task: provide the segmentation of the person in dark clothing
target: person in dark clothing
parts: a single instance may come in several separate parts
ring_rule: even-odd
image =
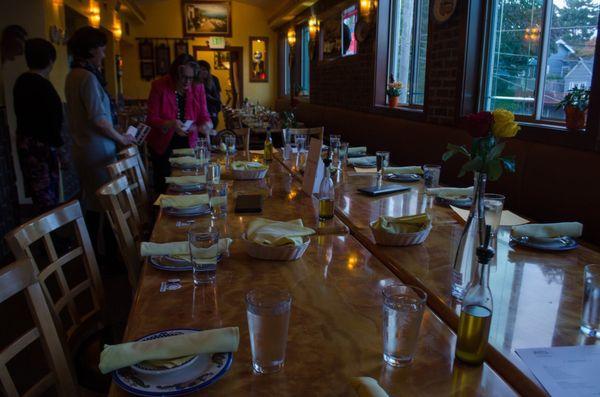
[[[221,100],[221,88],[220,83],[217,77],[211,74],[211,69],[210,64],[206,61],[202,60],[198,61],[199,69],[199,82],[204,85],[207,103],[207,109],[210,115],[213,124],[213,128],[216,129],[218,122],[218,115],[221,110],[222,105]]]
[[[29,70],[21,75],[16,81],[13,89],[14,107],[17,120],[17,142],[18,154],[27,193],[32,199],[35,210],[41,213],[56,207],[59,202],[59,173],[60,161],[58,153],[58,149],[64,144],[60,134],[63,122],[63,111],[62,102],[57,92],[48,78],[56,59],[56,51],[53,45],[44,39],[37,38],[28,40],[25,44],[25,57]]]

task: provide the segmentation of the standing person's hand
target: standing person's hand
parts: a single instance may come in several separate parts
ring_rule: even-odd
[[[118,143],[123,146],[127,146],[131,145],[135,143],[135,138],[132,136],[127,134],[123,134],[121,135],[120,136],[120,140]]]
[[[183,130],[183,128],[184,124],[179,120],[175,120],[175,126],[174,124],[175,132],[176,134],[183,137],[186,137],[187,135],[186,131]]]

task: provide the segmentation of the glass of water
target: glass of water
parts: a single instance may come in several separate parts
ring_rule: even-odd
[[[423,166],[424,182],[425,188],[436,188],[439,186],[439,182],[441,171],[441,165],[431,164],[427,164]]]
[[[427,294],[419,288],[411,286],[398,284],[392,284],[385,287],[382,292],[383,296],[383,358],[386,363],[393,366],[404,366],[412,361],[417,344],[419,330],[426,304]]]
[[[600,338],[600,265],[591,264],[584,267],[584,287],[583,306],[580,330],[586,335],[591,337]]]
[[[224,137],[224,140],[226,148],[225,153],[226,151],[226,165],[229,166],[230,162],[230,157],[235,151],[236,138],[233,136],[229,136],[229,135]]]
[[[307,137],[306,135],[301,135],[299,134],[294,136],[295,140],[296,147],[297,149],[297,153],[299,154],[305,150],[305,146]]]
[[[195,285],[199,285],[213,282],[216,278],[216,272],[218,251],[219,231],[209,222],[198,222],[191,225],[188,234],[188,239],[190,250],[190,260],[192,265],[193,277],[193,281]]]
[[[330,135],[330,147],[332,162],[332,166],[335,168],[340,168],[340,151],[341,135],[332,135],[334,134]]]
[[[381,177],[383,172],[383,168],[388,167],[390,154],[388,151],[377,151],[376,154],[376,158],[377,174],[380,179]]]
[[[505,196],[498,194],[486,193],[484,196],[484,200],[485,216],[486,224],[491,226],[492,236],[495,237],[497,233],[501,221],[501,217],[505,200]]]
[[[227,185],[224,183],[213,183],[208,184],[208,193],[211,207],[215,216],[219,217],[227,215]]]
[[[252,365],[255,372],[263,374],[278,372],[284,365],[292,297],[289,292],[273,287],[265,287],[249,291],[246,296],[247,315],[252,353]]]
[[[207,182],[214,183],[220,183],[220,164],[218,163],[209,163],[208,166],[207,178]]]
[[[347,165],[348,153],[349,143],[347,142],[340,142],[340,147],[339,151],[340,155],[340,166],[342,167],[346,167]]]
[[[286,128],[282,130],[283,148],[282,155],[284,160],[289,160],[292,151],[291,132]]]

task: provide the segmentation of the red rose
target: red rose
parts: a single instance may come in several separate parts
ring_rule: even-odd
[[[494,118],[491,112],[484,111],[476,113],[470,114],[464,118],[462,124],[464,129],[473,137],[485,137],[490,133]]]

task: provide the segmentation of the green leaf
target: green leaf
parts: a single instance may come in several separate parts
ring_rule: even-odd
[[[491,161],[499,157],[505,147],[505,142],[502,142],[492,147],[488,154],[487,159],[487,161]]]
[[[456,154],[456,151],[452,150],[448,150],[443,154],[442,159],[444,161],[446,161],[452,157]]]
[[[476,170],[480,170],[483,164],[483,162],[481,158],[480,157],[476,157],[474,158],[463,165],[460,171],[459,176],[460,177],[464,176],[467,172],[475,171]]]
[[[498,179],[502,174],[503,170],[501,161],[498,159],[496,159],[492,161],[487,165],[487,170],[488,178],[489,180],[494,181]]]
[[[456,154],[461,154],[469,158],[470,158],[470,154],[466,148],[466,147],[453,144],[448,144],[446,149],[448,150],[443,154],[442,159],[444,161],[446,161]]]
[[[504,167],[507,171],[515,173],[516,169],[515,157],[513,156],[509,157],[500,157],[499,159],[502,163]]]

